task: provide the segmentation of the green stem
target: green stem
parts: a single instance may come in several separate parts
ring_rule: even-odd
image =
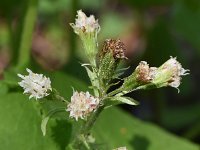
[[[89,133],[91,129],[98,117],[102,111],[104,107],[102,106],[97,109],[99,110],[95,110],[97,111],[93,113],[89,118],[83,127],[81,131],[82,131],[82,133],[86,135],[87,134]]]
[[[80,148],[83,143],[85,146],[85,141],[87,144],[87,140],[86,142],[85,138],[89,133],[91,130],[91,129],[95,123],[98,117],[104,108],[103,106],[102,106],[98,108],[87,120],[82,126],[80,130],[77,134],[75,138],[72,143],[73,147],[78,148]],[[84,136],[84,141],[83,139]]]
[[[59,100],[66,103],[67,105],[69,103],[64,97],[60,96],[60,94],[57,90],[53,88],[52,91],[52,98],[50,99],[54,99]]]
[[[29,0],[26,13],[25,13],[22,32],[20,43],[19,49],[19,53],[17,65],[17,69],[24,69],[28,63],[30,59],[30,54],[32,43],[32,38],[34,29],[35,21],[36,23],[37,14],[38,0]]]
[[[83,144],[87,150],[91,150],[91,149],[85,137],[85,136],[82,135],[81,139]]]

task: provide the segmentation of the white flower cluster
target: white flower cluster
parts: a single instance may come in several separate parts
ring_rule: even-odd
[[[33,73],[30,69],[26,68],[28,69],[26,69],[29,74],[26,76],[19,74],[18,75],[21,79],[22,77],[22,81],[18,83],[24,90],[24,93],[29,94],[29,99],[33,97],[37,99],[39,99],[49,95],[48,91],[50,91],[52,90],[51,86],[51,82],[49,78],[46,77],[42,74]]]
[[[80,92],[80,93],[76,91],[73,94],[72,98],[71,96],[71,101],[68,105],[67,111],[71,112],[70,113],[70,117],[73,118],[75,118],[77,122],[78,118],[79,118],[83,119],[89,115],[92,111],[95,111],[99,104],[99,98],[96,98],[91,95],[90,94],[89,92],[83,93],[85,92]]]
[[[170,58],[170,59],[165,62],[160,68],[162,70],[162,74],[168,74],[170,75],[170,79],[168,81],[168,85],[172,87],[178,88],[181,82],[181,76],[187,75],[189,74],[188,71],[189,71],[188,69],[184,69],[180,63],[176,60],[176,56],[175,58],[171,57]]]
[[[95,17],[92,15],[91,14],[88,18],[84,12],[81,11],[83,10],[78,10],[77,13],[77,19],[75,20],[75,24],[73,23],[69,24],[73,27],[75,33],[78,34],[80,34],[80,32],[87,33],[91,33],[96,31],[98,33],[100,29],[100,27],[98,23],[98,20],[95,20]]]

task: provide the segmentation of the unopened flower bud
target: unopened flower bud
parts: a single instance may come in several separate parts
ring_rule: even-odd
[[[50,79],[46,77],[42,74],[33,73],[30,69],[26,69],[29,74],[29,75],[26,76],[19,74],[18,75],[21,79],[22,77],[22,81],[18,83],[24,90],[24,93],[29,94],[29,99],[33,97],[37,99],[39,99],[49,95],[48,91],[52,91],[51,84],[51,83]]]
[[[120,41],[122,40],[117,39],[119,40],[110,39],[106,39],[108,40],[105,40],[102,51],[100,55],[102,55],[99,57],[105,56],[105,54],[109,53],[113,53],[112,54],[115,59],[123,59],[127,58],[125,56],[124,50],[125,52],[125,46],[123,42]]]
[[[137,67],[136,68],[135,72],[137,81],[143,83],[147,83],[151,82],[154,78],[156,73],[157,68],[155,67],[149,67],[149,66],[146,61],[141,61]]]
[[[138,66],[137,66],[135,70],[131,75],[124,79],[124,82],[120,89],[121,90],[126,92],[124,93],[127,93],[143,85],[146,85],[152,82],[155,77],[155,76],[157,69],[156,67],[149,67],[149,66],[146,61],[141,61]]]
[[[180,63],[176,60],[176,58],[171,57],[170,59],[166,61],[163,65],[158,68],[157,72],[153,81],[152,82],[159,87],[165,86],[169,86],[173,87],[178,88],[181,82],[181,76],[187,75],[189,74],[188,72],[189,70],[184,69]]]
[[[96,110],[98,106],[100,101],[99,102],[99,98],[96,98],[89,94],[89,92],[83,93],[85,92],[80,92],[80,93],[76,91],[73,94],[72,98],[71,96],[71,101],[68,105],[66,110],[70,112],[70,116],[71,118],[75,118],[77,122],[78,118],[84,119],[85,118],[91,113]]]
[[[100,53],[100,57],[99,72],[99,76],[102,81],[103,82],[107,84],[112,78],[115,73],[117,67],[121,59],[122,59],[126,58],[124,54],[125,48],[124,43],[119,40],[107,39],[104,43],[103,47]]]

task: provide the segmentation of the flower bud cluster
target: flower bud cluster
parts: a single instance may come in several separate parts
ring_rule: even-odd
[[[144,61],[140,62],[140,63],[136,69],[136,78],[140,81],[144,83],[148,83],[150,82],[154,84],[158,87],[169,86],[173,87],[178,88],[181,82],[181,76],[187,75],[189,70],[184,69],[180,63],[176,60],[176,58],[171,57],[171,58],[158,68],[154,67],[149,67],[149,65],[145,62]]]
[[[104,43],[103,47],[99,53],[100,60],[99,67],[99,71],[98,75],[101,82],[105,84],[104,85],[108,84],[113,78],[113,77],[116,73],[116,70],[119,64],[120,60],[126,58],[124,53],[125,49],[125,47],[124,43],[119,40],[109,39],[107,39]]]
[[[114,58],[117,59],[122,59],[126,58],[125,55],[124,50],[125,52],[125,46],[123,42],[120,41],[122,40],[117,39],[119,40],[110,39],[106,39],[108,40],[105,40],[101,54],[103,56],[105,56],[105,54],[110,52],[112,53]]]
[[[171,57],[171,58],[164,63],[164,64],[157,68],[158,67],[149,67],[149,66],[146,61],[141,61],[132,74],[128,77],[124,79],[124,83],[123,84],[120,88],[116,90],[117,92],[124,91],[121,93],[125,94],[137,89],[138,89],[159,88],[169,86],[179,89],[178,88],[181,82],[181,76],[187,75],[189,70],[184,69],[180,63],[176,60],[176,58]]]
[[[33,73],[30,69],[26,69],[29,74],[29,75],[26,76],[19,74],[18,75],[21,79],[22,77],[22,81],[18,83],[24,90],[24,93],[29,94],[29,99],[33,97],[37,99],[39,99],[49,95],[48,91],[52,91],[51,84],[51,83],[50,79],[46,77],[42,74]]]
[[[83,119],[87,117],[90,113],[96,110],[99,104],[99,98],[96,98],[91,95],[90,94],[89,92],[83,93],[85,92],[80,92],[80,93],[76,91],[73,94],[72,98],[71,96],[71,101],[68,105],[66,110],[70,112],[70,116],[71,118],[75,118],[77,122],[78,118],[79,118]]]

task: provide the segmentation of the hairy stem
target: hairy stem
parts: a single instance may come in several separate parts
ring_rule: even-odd
[[[90,132],[98,117],[104,108],[103,106],[102,106],[98,108],[87,120],[82,126],[80,130],[77,134],[75,138],[72,143],[73,147],[76,148],[80,148],[83,143],[84,146],[86,142],[87,144],[86,138],[87,136]]]
[[[51,99],[54,99],[59,100],[66,103],[67,105],[69,103],[65,98],[61,96],[59,92],[55,89],[53,87],[52,91],[52,95]]]

